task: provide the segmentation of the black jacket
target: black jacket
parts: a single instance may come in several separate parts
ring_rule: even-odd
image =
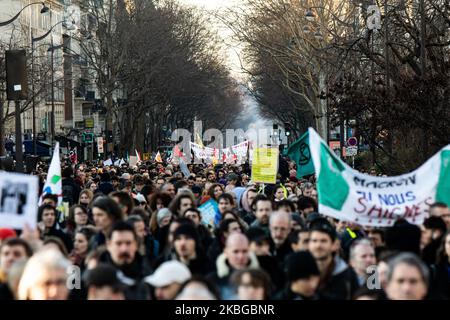
[[[359,287],[358,277],[353,269],[349,266],[337,255],[332,262],[330,271],[328,271],[326,276],[320,281],[318,293],[323,299],[330,300],[351,300],[355,292]]]
[[[260,267],[270,276],[272,284],[272,293],[280,290],[283,288],[285,279],[285,274],[283,269],[280,269],[280,265],[275,257],[267,255],[268,256],[257,256]]]
[[[198,250],[197,255],[195,259],[191,260],[187,266],[189,269],[192,275],[198,275],[203,276],[213,271],[213,266],[205,254],[200,250]],[[152,267],[156,270],[163,262],[174,260],[180,261],[175,251],[173,249],[170,254],[166,255],[161,255],[158,257]]]
[[[64,244],[68,253],[72,252],[73,246],[73,242],[70,236],[61,230],[56,228],[57,227],[52,227],[43,234],[43,238],[51,237],[55,237],[60,239]]]
[[[282,290],[276,294],[274,295],[273,300],[319,300],[319,296],[316,294],[311,297],[307,297],[303,296],[300,294],[295,293],[288,287],[287,287]]]
[[[113,261],[111,256],[109,252],[107,250],[101,254],[99,258],[99,262],[109,264],[113,266],[122,272],[126,277],[131,279],[135,281],[140,281],[145,277],[151,274],[153,270],[144,258],[138,253],[136,253],[134,261],[128,265],[118,265]]]
[[[71,205],[78,203],[79,197],[81,190],[81,189],[78,184],[77,184],[73,178],[63,178],[61,184],[62,182],[62,189],[63,201],[69,203],[69,206],[73,206]]]
[[[272,239],[270,239],[270,249],[272,254],[276,259],[278,261],[280,270],[283,270],[285,263],[284,263],[287,256],[293,253],[290,243],[288,239],[286,239],[284,243],[278,248],[276,246]]]
[[[435,274],[433,284],[434,294],[437,299],[450,299],[450,262],[446,262],[439,265],[433,267]]]

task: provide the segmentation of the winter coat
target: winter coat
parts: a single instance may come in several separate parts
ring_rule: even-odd
[[[351,300],[355,292],[359,287],[358,280],[357,276],[354,270],[343,261],[339,256],[335,256],[330,267],[331,271],[332,272],[328,271],[326,275],[321,279],[321,283],[319,285],[319,294],[323,299],[332,300]]]
[[[222,300],[229,300],[236,299],[235,289],[230,282],[230,278],[235,270],[229,264],[226,258],[225,254],[222,253],[216,260],[216,272],[210,273],[207,277],[211,282],[215,284],[219,291]],[[259,263],[257,258],[254,254],[250,253],[249,256],[250,260],[247,268],[253,268],[258,269],[260,268]]]
[[[100,255],[99,260],[100,263],[105,263],[111,265],[116,268],[119,272],[119,277],[123,283],[129,285],[125,292],[125,296],[127,300],[144,300],[148,298],[148,289],[144,281],[144,278],[152,273],[153,271],[147,261],[143,256],[138,253],[136,253],[134,261],[131,264],[119,266],[114,263],[109,252],[105,251]]]
[[[62,187],[62,191],[63,201],[69,203],[69,206],[73,206],[71,205],[78,203],[79,197],[81,190],[80,186],[76,183],[74,179],[70,178],[63,178],[61,183]]]
[[[198,250],[198,251],[195,259],[190,260],[187,266],[189,269],[192,275],[199,275],[203,276],[209,273],[213,270],[213,267],[206,255],[202,251]],[[170,254],[166,255],[162,255],[157,258],[153,266],[155,270],[163,263],[167,261],[175,260],[180,261],[178,256],[174,250]]]
[[[433,290],[437,299],[450,299],[450,262],[446,262],[439,265],[433,267],[435,274],[433,284]]]
[[[274,295],[273,300],[319,300],[319,296],[316,294],[311,297],[305,297],[300,294],[295,293],[288,287],[287,287],[282,290],[276,294]]]

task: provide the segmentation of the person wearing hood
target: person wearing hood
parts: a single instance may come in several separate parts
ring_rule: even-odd
[[[353,269],[346,264],[343,259],[336,254],[338,247],[337,234],[335,228],[324,218],[318,218],[310,226],[311,232],[309,244],[309,249],[316,261],[320,272],[320,279],[318,292],[322,299],[336,300],[351,300],[359,285],[357,276]]]
[[[249,242],[246,236],[241,233],[231,233],[228,237],[222,254],[216,259],[216,272],[209,274],[208,279],[217,285],[221,296],[224,300],[236,299],[234,288],[230,280],[230,278],[234,271],[249,268],[254,268],[259,269],[259,264],[257,258],[249,249]]]
[[[257,195],[257,190],[253,187],[249,187],[241,194],[243,195],[239,196],[239,193],[236,193],[238,200],[239,205],[240,203],[240,209],[239,214],[244,221],[249,225],[254,222],[256,218],[253,212],[252,206],[253,202]],[[239,188],[235,188],[235,190],[237,189]]]

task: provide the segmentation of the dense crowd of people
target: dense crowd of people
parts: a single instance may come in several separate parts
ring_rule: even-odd
[[[125,164],[119,167],[88,163],[63,166],[62,171],[63,201],[70,206],[66,213],[59,208],[57,195],[44,195],[38,211],[38,229],[26,227],[22,230],[0,229],[0,299],[9,300],[85,299],[204,300],[243,300],[392,299],[450,299],[450,208],[444,203],[433,204],[423,225],[417,226],[400,219],[390,228],[370,228],[320,215],[318,209],[314,175],[308,179],[296,179],[295,163],[287,161],[281,166],[276,185],[253,184],[249,165],[188,165],[190,175],[186,178],[176,164],[146,162],[132,168]],[[201,205],[210,200],[217,202],[218,214],[215,223],[206,223]],[[40,164],[34,174],[39,175],[42,190],[48,169],[45,164]]]

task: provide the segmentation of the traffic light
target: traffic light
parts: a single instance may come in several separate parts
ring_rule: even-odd
[[[92,133],[83,133],[83,134],[82,138],[83,142],[88,143],[93,143],[94,139],[94,134]]]

